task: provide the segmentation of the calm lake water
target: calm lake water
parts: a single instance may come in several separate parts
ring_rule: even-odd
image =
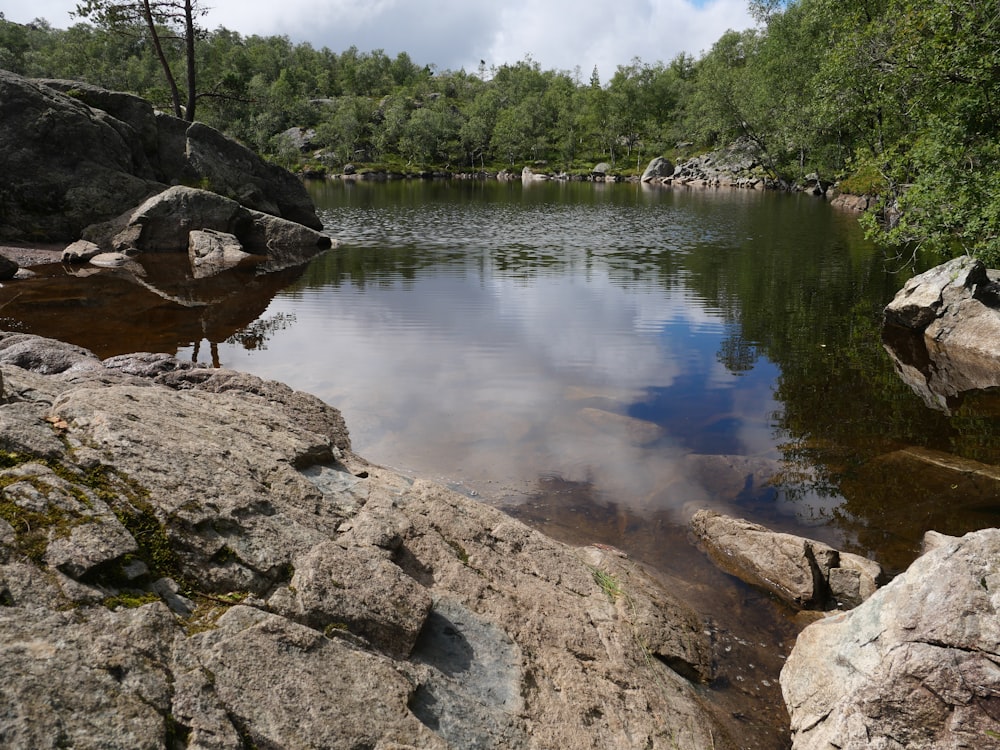
[[[156,350],[254,372],[315,394],[344,411],[356,452],[377,463],[445,482],[565,540],[613,544],[666,574],[720,626],[714,634],[720,664],[716,695],[753,747],[785,747],[777,672],[800,624],[778,604],[715,570],[689,540],[684,525],[695,509],[709,507],[870,555],[895,572],[909,565],[927,528],[957,534],[998,523],[997,482],[974,472],[941,469],[939,457],[1000,464],[1000,408],[991,393],[972,395],[947,414],[930,408],[898,378],[881,341],[881,310],[915,269],[890,260],[864,240],[855,218],[809,196],[574,183],[414,182],[382,183],[314,182],[309,187],[329,233],[343,244],[305,268],[266,279],[239,279],[198,286],[185,279],[168,280],[179,299],[226,300],[210,308],[178,305],[122,281],[71,278],[61,268],[3,298],[7,325],[80,343],[104,356],[132,350]],[[740,619],[743,636],[726,627]]]

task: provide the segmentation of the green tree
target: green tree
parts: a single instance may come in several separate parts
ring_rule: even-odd
[[[114,30],[131,33],[143,28],[151,44],[168,86],[175,117],[194,120],[197,99],[195,46],[197,29],[195,19],[207,13],[195,0],[85,0],[75,8],[77,15],[95,20],[98,24]],[[164,44],[165,39],[178,39],[183,42],[187,86],[186,107],[182,109],[180,91]]]
[[[972,0],[936,0],[929,2],[890,0],[885,14],[871,23],[887,40],[878,73],[880,82],[896,91],[913,130],[890,142],[875,157],[889,186],[882,206],[898,214],[898,221],[878,225],[870,216],[867,224],[874,234],[895,243],[918,243],[946,255],[962,252],[976,254],[992,265],[1000,261],[1000,12],[995,3]]]

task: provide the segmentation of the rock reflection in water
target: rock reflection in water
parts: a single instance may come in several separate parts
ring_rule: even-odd
[[[892,361],[898,375],[929,407],[951,415],[958,409],[969,391],[1000,389],[1000,368],[995,359],[955,347],[943,347],[922,332],[887,324],[882,331],[883,344]],[[993,398],[1000,400],[1000,391],[993,394]]]
[[[259,347],[270,331],[258,320],[276,294],[303,274],[301,268],[258,276],[253,269],[235,269],[207,279],[194,279],[169,255],[146,255],[120,269],[78,269],[74,273],[57,264],[35,267],[36,277],[0,287],[0,319],[7,328],[68,341],[93,351],[101,358],[138,351],[176,353],[180,344],[208,341],[212,347],[211,362],[217,367],[220,363],[216,345],[234,337],[244,346]],[[285,315],[278,327],[289,324],[293,318]],[[245,340],[239,334],[250,331]]]

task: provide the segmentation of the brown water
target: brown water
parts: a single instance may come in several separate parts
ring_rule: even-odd
[[[930,408],[898,378],[880,340],[881,309],[914,270],[896,268],[863,239],[854,218],[809,197],[738,191],[686,191],[625,185],[415,182],[347,185],[336,182],[310,185],[328,232],[344,244],[303,269],[264,279],[237,274],[200,284],[149,258],[142,285],[114,273],[80,278],[55,265],[35,281],[7,284],[0,291],[5,326],[70,340],[104,355],[150,349],[255,372],[314,393],[344,411],[356,451],[373,461],[445,482],[567,541],[611,543],[658,570],[704,614],[716,645],[718,673],[709,693],[748,747],[787,747],[777,674],[802,622],[773,600],[715,570],[689,539],[684,525],[694,509],[710,507],[876,558],[894,572],[909,565],[927,528],[955,534],[995,524],[1000,510],[996,481],[977,469],[1000,463],[1000,412],[991,392],[969,396],[948,414]]]

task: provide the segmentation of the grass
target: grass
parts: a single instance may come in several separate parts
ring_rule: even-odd
[[[594,580],[612,602],[625,593],[620,582],[615,576],[608,572],[596,567],[591,568]]]

